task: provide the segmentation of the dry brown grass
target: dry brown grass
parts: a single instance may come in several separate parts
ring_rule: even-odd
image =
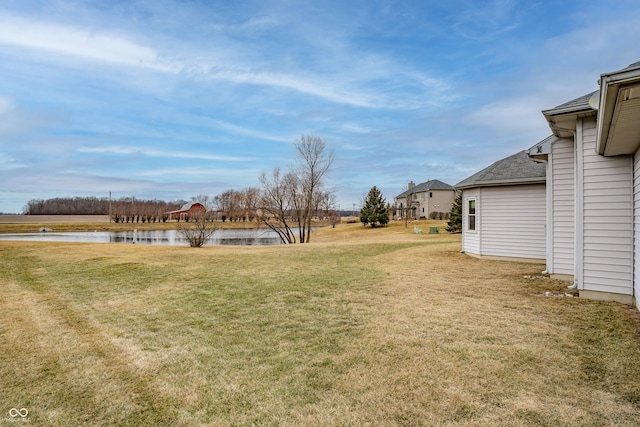
[[[109,215],[16,215],[10,214],[12,215],[0,215],[0,224],[38,224],[43,223],[47,224],[72,223],[76,224],[81,223],[109,223]]]
[[[523,278],[544,269],[539,265],[479,260],[460,253],[460,235],[413,234],[413,224],[393,223],[390,227],[371,229],[358,224],[343,224],[314,232],[311,244],[270,247],[148,247],[113,244],[0,243],[0,403],[0,424],[9,407],[28,407],[33,425],[474,425],[636,425],[640,415],[640,320],[637,312],[623,305],[562,297],[544,297],[545,290],[561,294],[567,284],[544,278]],[[426,232],[431,221],[418,224]]]

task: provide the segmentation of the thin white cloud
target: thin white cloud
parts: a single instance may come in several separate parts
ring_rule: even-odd
[[[533,94],[515,98],[500,100],[490,104],[485,105],[475,110],[470,113],[468,123],[476,126],[493,129],[498,133],[507,134],[530,135],[534,140],[530,141],[532,145],[538,142],[537,137],[543,138],[550,131],[543,116],[540,111],[545,107],[544,97]]]
[[[181,151],[166,151],[141,147],[112,146],[106,147],[81,147],[77,149],[78,152],[87,153],[95,153],[119,155],[142,155],[152,157],[177,158],[184,159],[196,159],[218,161],[227,161],[234,162],[253,161],[257,159],[253,157],[245,157],[218,155]]]
[[[535,7],[535,4],[521,3],[516,0],[492,0],[483,2],[469,1],[463,4],[455,22],[454,27],[457,35],[474,40],[488,40],[505,34],[517,28],[520,24],[520,9]]]
[[[341,130],[346,133],[367,134],[371,133],[375,129],[371,126],[352,122],[347,122],[340,126]]]
[[[5,137],[31,131],[45,127],[57,120],[52,113],[38,110],[26,110],[14,104],[11,99],[0,97],[0,141]]]
[[[293,139],[277,136],[272,135],[264,132],[255,131],[255,130],[225,122],[225,121],[214,119],[213,122],[216,127],[236,134],[264,140],[268,140],[278,142],[285,142],[287,143],[295,141]]]
[[[397,75],[405,75],[405,81],[413,81],[424,90],[441,94],[442,80],[416,74],[412,70],[404,71],[385,58],[376,58],[376,63],[361,67],[351,65],[338,72],[331,72],[331,77],[301,73],[284,73],[270,68],[275,65],[267,62],[240,60],[229,49],[213,54],[189,47],[183,52],[178,42],[161,53],[153,47],[140,44],[115,32],[49,22],[25,19],[7,14],[0,16],[0,44],[40,50],[62,55],[120,66],[146,69],[171,74],[182,74],[191,78],[281,88],[324,99],[336,103],[368,108],[403,109],[419,108],[423,103],[415,97],[387,97],[379,86],[386,81],[395,86]],[[365,85],[369,80],[376,80],[376,91]],[[345,57],[351,56],[346,52]]]
[[[378,94],[370,92],[359,92],[344,86],[336,86],[335,83],[330,83],[319,77],[303,77],[299,75],[259,70],[258,71],[223,68],[213,68],[202,75],[206,78],[227,81],[236,83],[278,87],[321,98],[332,102],[367,108],[399,108],[401,103],[382,100]]]
[[[239,178],[246,179],[246,176],[255,177],[256,182],[260,174],[260,170],[254,169],[234,169],[226,168],[222,169],[218,168],[198,168],[190,167],[188,168],[166,168],[143,171],[137,174],[137,176],[148,177],[159,177],[168,176],[177,177],[181,176],[185,177],[187,176],[198,177],[201,179],[206,179],[216,178],[227,181],[231,178]]]
[[[26,166],[26,165],[16,158],[15,158],[3,153],[0,153],[0,170],[6,171],[19,168]]]
[[[176,67],[160,61],[157,52],[152,48],[135,43],[123,37],[85,28],[40,21],[28,20],[13,16],[5,15],[0,15],[0,44],[4,44],[48,51],[54,53],[73,56],[91,60],[135,67],[146,68],[164,72],[175,72],[180,71]]]
[[[0,97],[0,116],[4,115],[14,108],[11,102],[8,98]],[[2,120],[1,116],[0,118],[0,120]]]

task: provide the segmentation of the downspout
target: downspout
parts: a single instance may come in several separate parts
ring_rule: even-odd
[[[548,160],[540,159],[532,159],[536,162],[545,164],[545,172],[547,176],[545,184],[545,194],[547,206],[545,224],[546,268],[541,274],[547,274],[554,269],[549,267],[553,265],[553,246],[552,231],[553,217],[552,213],[553,209],[549,209],[553,202],[553,196],[552,185],[549,185],[549,177],[551,177],[551,181],[553,181],[553,173],[548,171],[552,167]],[[551,150],[554,142],[556,141],[550,142],[549,149]]]
[[[578,176],[579,172],[578,157],[577,131],[576,130],[561,128],[550,123],[550,128],[554,131],[571,133],[573,135],[574,143],[574,161],[575,169],[574,173],[575,191],[574,214],[574,220],[575,222],[574,227],[574,283],[567,288],[570,290],[578,289],[578,276],[577,272],[578,262],[578,247],[579,239],[578,241],[577,223],[578,203],[583,199],[578,197],[578,182],[579,184]],[[581,196],[581,189],[580,194]]]
[[[549,142],[549,155],[552,155],[546,161],[545,159],[531,158],[535,162],[545,164],[545,171],[546,175],[545,186],[545,195],[547,206],[546,212],[545,227],[546,265],[546,269],[540,274],[550,274],[550,271],[553,271],[553,256],[554,258],[553,244],[553,165],[552,147],[558,140]]]

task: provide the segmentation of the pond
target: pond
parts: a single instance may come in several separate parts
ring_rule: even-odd
[[[183,245],[188,246],[188,241],[176,230],[162,230],[144,231],[138,230],[136,231],[106,232],[101,231],[89,232],[58,232],[52,231],[33,233],[0,234],[0,240],[38,241],[47,242],[77,242],[100,243],[130,243],[157,245]],[[268,229],[221,229],[215,231],[212,237],[205,245],[273,245],[282,244],[276,233]]]

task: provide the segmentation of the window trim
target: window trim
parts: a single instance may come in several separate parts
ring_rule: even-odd
[[[478,229],[478,203],[476,197],[471,197],[466,200],[466,214],[467,218],[466,225],[466,229],[467,231],[476,233]],[[474,212],[471,214],[471,205],[472,201],[474,205],[473,208]],[[473,228],[471,228],[471,220],[473,217]]]

